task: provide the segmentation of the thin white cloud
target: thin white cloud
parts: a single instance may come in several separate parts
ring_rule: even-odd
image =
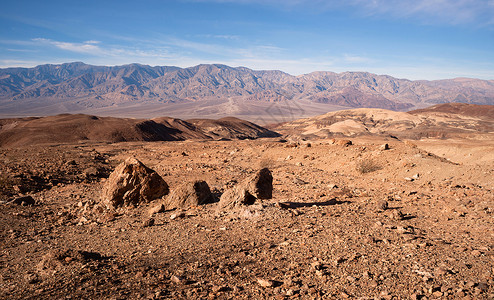
[[[483,0],[375,0],[371,1],[363,0],[352,0],[352,5],[360,7],[365,13],[377,15],[386,15],[397,18],[415,18],[427,23],[435,23],[439,22],[452,24],[477,23],[483,25],[487,24],[494,17],[494,8],[489,1]]]
[[[0,68],[22,67],[29,68],[48,63],[45,61],[25,60],[6,59],[2,59],[1,61],[0,59]],[[59,64],[63,63],[66,61],[53,61],[50,63]]]
[[[375,60],[367,57],[356,55],[349,54],[345,54],[343,55],[343,59],[345,62],[352,63],[370,63],[375,62]]]
[[[226,35],[218,34],[202,34],[198,35],[194,35],[194,37],[201,38],[219,39],[226,40],[232,40],[237,41],[235,40],[240,40],[240,36],[236,35],[230,35],[224,34]]]
[[[101,54],[105,54],[105,51],[98,46],[93,43],[83,42],[85,43],[77,43],[63,42],[42,38],[34,38],[33,41],[54,46],[60,49],[79,53],[96,55]]]
[[[51,47],[65,51],[67,55],[56,53],[57,56],[42,62],[18,60],[4,57],[0,62],[0,67],[9,67],[18,66],[29,67],[46,63],[61,63],[74,60],[74,53],[77,60],[96,65],[121,65],[131,63],[138,63],[150,65],[173,65],[181,67],[188,67],[204,63],[220,63],[232,66],[242,66],[259,70],[280,70],[293,75],[305,74],[315,71],[331,71],[335,72],[354,71],[367,71],[379,74],[388,74],[392,76],[411,79],[433,79],[457,77],[474,77],[488,79],[494,79],[494,65],[476,65],[468,61],[457,61],[453,64],[449,61],[438,60],[437,58],[424,59],[423,57],[414,58],[406,57],[371,57],[363,53],[348,53],[306,57],[295,54],[285,49],[271,45],[248,45],[244,47],[238,45],[232,46],[202,43],[174,38],[161,39],[160,42],[147,41],[142,43],[137,43],[135,47],[128,47],[88,41],[76,43],[39,38],[26,43],[15,41],[11,44],[18,45],[29,44],[31,49],[37,49],[41,46]]]
[[[438,24],[436,23],[457,24],[477,24],[481,26],[492,25],[494,22],[494,0],[348,0],[344,1],[336,0],[188,0],[194,2],[234,3],[248,5],[265,5],[275,7],[282,9],[303,9],[312,11],[317,13],[344,8],[351,8],[358,14],[369,17],[372,16],[380,16],[401,19],[406,18],[420,21],[421,23]]]

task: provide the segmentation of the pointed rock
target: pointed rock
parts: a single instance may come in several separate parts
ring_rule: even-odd
[[[214,201],[214,198],[207,183],[204,181],[197,180],[195,181],[186,183],[181,185],[171,192],[169,196],[165,199],[164,204],[166,209],[181,208],[186,208],[199,205],[210,203]]]
[[[168,194],[169,190],[167,183],[163,180],[161,176],[153,170],[147,167],[138,160],[134,158],[128,158],[126,161],[117,166],[115,170],[111,174],[103,189],[103,192],[101,197],[106,206],[116,208],[116,207],[133,205],[136,206],[142,202],[149,202]]]
[[[247,179],[244,183],[245,189],[252,195],[258,199],[272,199],[273,182],[273,178],[271,172],[268,168],[264,168],[259,170],[255,175]]]
[[[264,168],[259,171],[236,186],[225,191],[221,197],[217,209],[231,209],[237,207],[254,204],[257,199],[268,199],[272,198],[273,182],[273,178],[271,172],[268,168]]]
[[[218,209],[231,209],[248,205],[254,204],[257,198],[248,192],[245,188],[240,186],[237,186],[227,190],[223,193],[218,204]]]

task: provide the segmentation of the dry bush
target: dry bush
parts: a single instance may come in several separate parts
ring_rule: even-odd
[[[364,160],[359,163],[358,163],[356,168],[359,173],[364,174],[376,171],[382,169],[382,166],[372,160]]]

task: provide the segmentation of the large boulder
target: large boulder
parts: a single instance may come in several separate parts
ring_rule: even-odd
[[[134,158],[129,158],[117,167],[111,174],[103,189],[102,200],[108,207],[135,206],[142,202],[149,202],[168,194],[169,189],[167,184],[160,175],[153,170],[147,167],[138,160]]]
[[[205,181],[195,180],[197,181],[188,182],[181,185],[174,189],[170,194],[165,200],[164,204],[166,209],[185,208],[210,203],[214,201],[214,198],[207,183]]]
[[[231,209],[248,205],[251,205],[255,203],[257,199],[272,199],[273,179],[271,172],[268,168],[263,168],[239,184],[227,190],[223,193],[217,206],[219,210]]]
[[[243,182],[243,185],[248,192],[252,195],[258,199],[272,199],[273,182],[273,178],[271,172],[268,168],[263,168],[255,174]]]

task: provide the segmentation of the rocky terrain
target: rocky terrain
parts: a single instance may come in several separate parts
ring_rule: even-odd
[[[464,122],[493,121],[473,107],[455,105],[451,107],[442,106],[411,114],[406,118],[389,111],[353,111],[353,121],[367,127],[370,134],[355,134],[341,130],[337,135],[287,134],[284,130],[303,125],[301,121],[279,127],[283,137],[236,140],[193,139],[178,141],[151,141],[139,140],[120,142],[90,140],[74,142],[4,146],[0,149],[0,298],[7,299],[206,299],[492,299],[494,295],[494,164],[492,131],[466,126]],[[440,138],[422,135],[416,139],[407,138],[406,132],[427,123],[453,133]],[[322,116],[332,122],[344,117],[347,124],[351,111]],[[209,126],[218,122],[201,120],[197,126]],[[402,124],[403,135],[398,135],[398,124]],[[474,135],[463,134],[468,128]]]
[[[299,76],[294,76],[278,71],[257,71],[242,67],[235,68],[223,65],[200,65],[188,68],[150,66],[135,64],[111,67],[92,66],[81,63],[69,63],[60,65],[43,65],[32,68],[16,68],[0,69],[0,117],[11,117],[41,115],[50,115],[56,113],[78,113],[149,118],[172,114],[176,117],[189,118],[199,115],[210,118],[234,116],[259,122],[259,116],[270,117],[269,122],[280,122],[280,117],[288,115],[282,105],[275,105],[283,102],[289,109],[292,119],[317,115],[333,110],[344,108],[377,108],[401,111],[424,107],[439,103],[460,102],[478,104],[494,104],[494,82],[490,80],[467,79],[463,78],[433,81],[413,81],[362,72],[315,72]]]
[[[402,139],[408,139],[419,140],[423,138],[449,139],[456,138],[489,141],[493,141],[494,125],[494,106],[486,105],[477,105],[458,103],[436,105],[428,108],[406,112],[397,112],[379,109],[357,109],[332,112],[315,117],[297,120],[292,122],[280,124],[272,127],[276,131],[296,139],[306,140],[344,136],[387,136]]]

